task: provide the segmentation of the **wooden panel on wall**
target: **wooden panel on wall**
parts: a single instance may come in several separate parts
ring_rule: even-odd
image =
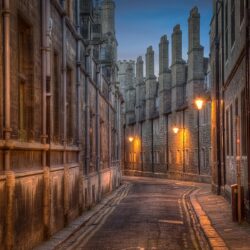
[[[63,152],[61,151],[54,151],[50,152],[50,160],[51,166],[57,166],[63,164]]]
[[[63,174],[64,174],[63,170],[61,171],[56,171],[51,173],[51,219],[50,223],[51,227],[51,232],[52,234],[63,228],[64,224],[64,210],[63,191]]]
[[[37,169],[41,169],[42,165],[42,152],[40,151],[32,151],[18,150],[15,150],[11,151],[11,169],[14,170],[18,170]]]
[[[14,216],[15,238],[15,246],[22,246],[22,249],[30,249],[30,248],[43,240],[43,179],[43,175],[31,175],[33,176],[28,176],[17,178],[16,177],[15,195],[15,212]]]
[[[2,150],[0,150],[0,171],[3,171],[4,169],[4,157],[3,159],[4,155],[4,154]]]
[[[69,220],[74,219],[78,214],[79,196],[79,168],[77,167],[75,168],[71,168],[69,172],[69,191],[68,189],[69,195]]]
[[[0,247],[2,244],[2,246],[4,245],[5,227],[4,229],[5,222],[5,218],[6,218],[5,214],[6,210],[6,184],[5,180],[0,180]]]

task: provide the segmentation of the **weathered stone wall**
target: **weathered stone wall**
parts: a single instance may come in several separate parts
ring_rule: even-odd
[[[232,3],[224,4],[224,19],[222,24],[222,13],[221,8],[218,13],[218,18],[213,19],[211,25],[210,39],[211,53],[212,99],[212,127],[211,131],[212,137],[212,146],[213,150],[212,155],[214,164],[212,168],[212,173],[213,189],[218,192],[219,191],[231,200],[231,185],[238,183],[237,176],[240,175],[241,186],[244,191],[245,216],[249,219],[249,171],[249,165],[247,157],[247,147],[244,151],[244,145],[249,147],[246,131],[247,122],[246,120],[248,107],[246,106],[247,96],[244,92],[246,88],[247,77],[246,64],[249,59],[246,53],[247,43],[246,30],[250,28],[246,24],[249,17],[249,10],[245,9],[248,1],[235,1],[235,6],[234,17],[232,15]],[[216,105],[216,85],[219,85],[220,100],[224,105],[219,107],[221,116],[217,118],[218,108]],[[238,116],[239,124],[238,130],[240,134],[240,152],[238,156],[239,161],[237,161],[237,140],[236,136],[237,132],[236,120]],[[217,57],[216,50],[216,41],[218,42],[218,55],[219,67],[216,67],[216,61]],[[219,149],[221,153],[221,165],[217,153]],[[241,15],[241,2],[244,4],[243,9],[244,11]],[[216,78],[216,68],[218,70],[219,82]],[[218,26],[218,34],[216,34],[216,21]],[[218,144],[218,134],[221,138],[220,144]],[[230,17],[227,22],[225,17]],[[232,23],[233,18],[235,20],[235,24]],[[238,165],[240,162],[240,167],[237,171]],[[216,18],[215,13],[216,9],[214,7],[214,14]],[[216,126],[220,122],[220,127]]]
[[[76,14],[72,3],[72,9],[64,9],[59,1],[20,0],[10,1],[10,60],[11,64],[10,79],[10,133],[10,138],[6,137],[5,120],[3,116],[3,110],[7,107],[6,100],[3,90],[7,84],[4,77],[2,59],[0,63],[0,210],[0,249],[31,249],[64,227],[90,207],[98,203],[106,193],[110,192],[120,185],[121,178],[120,163],[121,150],[117,144],[121,123],[120,112],[116,112],[121,102],[121,96],[119,90],[116,86],[116,73],[112,73],[116,63],[115,56],[105,55],[113,60],[106,66],[97,63],[99,48],[91,45],[87,46],[83,40],[79,40],[80,31],[87,27],[82,27],[78,31],[74,18]],[[113,9],[106,9],[103,18],[107,32],[114,29]],[[113,31],[111,54],[115,52],[117,44]],[[5,44],[1,40],[0,45],[0,55],[3,55]],[[3,16],[5,12],[1,12],[0,31],[3,31]],[[42,39],[44,24],[46,37]],[[118,146],[115,154],[111,151]],[[5,7],[0,0],[0,8]],[[101,11],[101,7],[93,11]],[[91,11],[85,15],[93,15]],[[108,1],[114,7],[113,1]],[[42,6],[46,8],[44,12]]]
[[[166,35],[161,37],[159,45],[159,76],[158,81],[154,74],[154,51],[151,45],[147,48],[146,57],[146,76],[143,80],[141,67],[142,63],[142,57],[137,58],[136,77],[136,124],[125,122],[125,136],[124,140],[126,157],[124,173],[129,174],[153,176],[158,176],[188,180],[210,182],[210,176],[211,155],[210,128],[210,104],[208,100],[209,92],[205,87],[205,76],[207,73],[207,60],[203,55],[203,48],[200,44],[200,15],[196,7],[190,11],[189,24],[189,42],[188,63],[182,59],[182,33],[180,25],[176,25],[173,30],[172,39],[172,64],[169,68],[169,42]],[[203,110],[199,111],[199,147],[200,161],[198,165],[198,111],[195,106],[194,99],[198,96],[202,96],[205,102]],[[131,82],[125,81],[124,70],[121,66],[122,62],[118,65],[123,73],[119,77],[122,86],[129,86]],[[131,100],[125,96],[125,104],[131,104]],[[176,135],[173,131],[173,127],[180,129]],[[132,136],[134,138],[133,142],[129,142],[128,138]],[[145,87],[145,93],[142,91]]]

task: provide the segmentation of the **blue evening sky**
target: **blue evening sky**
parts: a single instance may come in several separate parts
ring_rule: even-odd
[[[119,45],[118,50],[118,60],[135,60],[140,54],[144,58],[147,47],[151,45],[153,46],[155,53],[155,70],[157,76],[158,70],[158,44],[162,35],[167,34],[170,44],[170,55],[171,53],[171,36],[173,28],[176,24],[180,24],[183,34],[183,58],[187,60],[188,34],[188,19],[190,10],[195,6],[197,6],[201,15],[201,45],[203,45],[205,49],[205,56],[209,56],[209,25],[212,14],[212,0],[116,0],[116,32]]]

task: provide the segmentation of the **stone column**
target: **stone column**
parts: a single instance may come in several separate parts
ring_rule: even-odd
[[[102,30],[103,34],[111,33],[113,36],[115,33],[115,4],[113,0],[104,0],[102,4]]]
[[[179,24],[174,27],[172,35],[172,65],[178,62],[182,61],[182,32],[180,28],[180,26]]]
[[[152,46],[151,46],[147,48],[146,59],[146,77],[147,79],[150,78],[154,77],[154,52]]]
[[[140,55],[137,59],[136,66],[136,77],[137,81],[143,81],[143,68],[144,64],[143,60],[141,56]]]
[[[157,87],[156,78],[154,74],[154,51],[152,47],[153,46],[151,46],[147,48],[146,59],[146,119],[151,119],[151,117],[154,111],[154,99],[156,96]]]
[[[126,123],[129,124],[134,123],[135,121],[135,114],[136,96],[136,92],[134,84],[135,82],[135,78],[133,65],[132,63],[134,62],[129,62],[128,65],[126,72]]]
[[[171,110],[171,85],[172,87],[171,80],[171,72],[169,68],[169,42],[166,35],[164,35],[163,37],[162,35],[159,45],[159,87],[160,107],[160,114],[164,114],[170,112]]]
[[[143,115],[143,103],[145,96],[145,85],[143,77],[143,67],[144,63],[142,58],[140,55],[137,59],[136,66],[136,120],[139,121],[142,119]]]
[[[160,41],[159,48],[159,74],[161,74],[166,73],[169,69],[169,50],[168,52],[169,46],[169,42],[167,38],[167,35],[163,35],[165,36],[162,36]]]
[[[178,108],[182,106],[185,101],[186,76],[186,73],[185,62],[182,58],[182,32],[179,24],[174,27],[172,35],[172,67],[171,65],[172,73],[172,101],[171,105],[172,107],[172,111],[174,111]]]
[[[200,15],[197,7],[195,7],[190,11],[190,15],[188,21],[189,50],[188,53],[188,82],[187,95],[190,103],[196,96],[201,94],[203,88],[204,76],[203,68],[204,66],[204,49],[200,44]]]

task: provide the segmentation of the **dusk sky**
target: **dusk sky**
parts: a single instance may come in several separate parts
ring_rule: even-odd
[[[187,60],[188,34],[188,19],[189,13],[193,6],[197,6],[201,15],[201,43],[205,49],[205,56],[209,56],[209,26],[212,14],[212,0],[116,0],[116,27],[117,39],[119,44],[118,51],[118,60],[128,60],[130,59],[135,60],[140,54],[144,58],[147,47],[151,45],[153,46],[155,53],[155,61],[156,75],[158,72],[158,44],[162,35],[167,34],[170,44],[170,54],[171,52],[171,36],[174,25],[180,23],[183,34],[183,58]]]

